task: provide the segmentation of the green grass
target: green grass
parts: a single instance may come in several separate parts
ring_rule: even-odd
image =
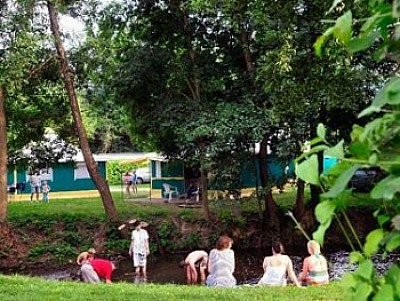
[[[27,222],[39,220],[50,221],[76,221],[106,220],[103,204],[99,196],[91,198],[67,199],[55,199],[45,204],[35,202],[31,203],[27,201],[9,203],[8,208],[8,222]],[[113,192],[114,203],[121,220],[129,219],[133,217],[146,218],[153,216],[169,216],[173,212],[177,212],[179,208],[165,204],[161,204],[153,205],[150,200],[148,203],[142,203],[124,200],[119,192]]]
[[[8,206],[8,222],[54,221],[104,221],[106,218],[102,202],[99,196],[90,198],[69,199],[54,199],[45,204],[27,201],[15,202],[10,202]],[[133,217],[137,218],[146,219],[153,217],[168,217],[172,215],[179,215],[188,221],[201,220],[203,216],[201,209],[184,209],[166,204],[155,204],[150,201],[146,202],[136,202],[124,199],[124,195],[119,191],[113,191],[113,197],[115,206],[119,215],[120,220],[125,220]],[[210,210],[223,220],[239,214],[260,214],[264,209],[264,200],[259,202],[252,198],[245,198],[241,201],[221,200],[218,201],[210,200]],[[273,197],[283,213],[293,209],[295,203],[296,191],[294,188],[281,194],[274,194]],[[346,202],[351,205],[358,205],[362,204],[366,206],[373,207],[377,205],[370,200],[369,194],[352,194]],[[145,191],[141,191],[135,198],[146,198],[149,193]],[[305,201],[307,202],[310,197],[306,189]]]
[[[72,300],[76,301],[99,300],[117,301],[128,300],[154,301],[167,300],[171,301],[194,300],[218,300],[243,301],[260,300],[292,301],[301,300],[326,301],[343,300],[344,296],[343,289],[340,283],[336,282],[327,286],[301,288],[291,287],[239,287],[234,289],[230,289],[199,287],[190,287],[182,285],[155,285],[151,284],[143,285],[138,285],[123,283],[114,283],[110,285],[103,284],[98,285],[70,282],[64,282],[48,281],[37,278],[33,278],[18,276],[0,276],[0,300],[14,301],[53,300]]]

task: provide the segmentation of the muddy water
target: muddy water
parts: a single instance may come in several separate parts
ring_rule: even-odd
[[[185,277],[183,269],[179,267],[179,262],[183,259],[181,255],[171,255],[159,257],[153,255],[148,258],[148,282],[165,284],[166,283],[185,284]],[[263,274],[262,265],[264,254],[258,253],[249,255],[236,253],[236,265],[235,276],[239,284],[251,284],[256,283]],[[346,273],[356,269],[356,265],[349,263],[349,252],[337,252],[326,256],[329,263],[330,280],[335,280],[340,279]],[[135,279],[134,272],[131,259],[122,259],[118,265],[118,269],[113,272],[113,281],[122,281],[135,283],[143,281],[140,279]],[[50,280],[76,280],[75,276],[78,268],[53,272],[49,273],[44,271],[34,273],[34,274]],[[378,273],[382,273],[388,269],[391,264],[400,260],[400,255],[389,255],[385,258],[376,255],[373,259],[375,263]],[[301,271],[302,261],[304,257],[296,256],[291,256],[297,274]]]

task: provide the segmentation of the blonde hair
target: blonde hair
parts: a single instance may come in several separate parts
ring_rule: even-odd
[[[320,255],[321,251],[320,250],[320,245],[317,241],[313,240],[312,240],[307,243],[307,247],[311,250],[313,254],[318,255]]]

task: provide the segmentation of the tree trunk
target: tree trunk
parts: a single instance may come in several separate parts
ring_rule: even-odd
[[[61,71],[71,107],[73,117],[78,134],[81,149],[89,174],[101,196],[107,217],[111,221],[117,221],[117,214],[109,187],[105,180],[99,175],[97,164],[94,159],[91,151],[89,145],[85,129],[83,124],[79,106],[73,82],[73,75],[69,68],[64,46],[60,36],[60,33],[55,6],[51,1],[47,1],[47,5],[49,13],[51,30],[54,37]]]
[[[259,161],[260,167],[261,186],[265,192],[264,198],[265,208],[264,216],[270,230],[279,232],[279,222],[277,206],[273,198],[272,193],[267,165],[267,144],[268,134],[265,135],[260,145]],[[259,89],[256,82],[256,68],[252,58],[252,55],[250,49],[249,34],[245,27],[244,16],[240,16],[238,23],[240,30],[240,39],[242,46],[244,59],[246,64],[246,69],[253,84],[255,98],[258,94]],[[247,1],[244,1],[239,4],[243,7],[243,12],[247,5]]]
[[[304,195],[305,182],[303,180],[299,179],[298,178],[297,185],[297,190],[295,206],[294,215],[295,215],[297,219],[301,220],[301,219],[305,212]]]
[[[208,195],[207,190],[208,192],[208,185],[207,172],[202,166],[201,169],[201,176],[200,174],[201,179],[200,183],[201,187],[201,198],[204,215],[207,221],[211,221],[211,217],[209,207],[208,199]]]
[[[278,208],[273,198],[272,193],[269,177],[269,174],[267,164],[267,137],[265,136],[262,141],[260,145],[259,161],[260,167],[260,171],[261,185],[265,193],[264,197],[265,205],[265,211],[264,215],[270,230],[276,233],[280,233],[279,221],[278,214]]]
[[[4,87],[0,85],[0,222],[5,222],[7,219],[7,207],[8,203],[7,184],[7,163],[8,159],[7,152],[7,138],[6,115],[5,111],[6,93]]]
[[[183,23],[185,35],[186,45],[188,53],[188,58],[191,65],[191,69],[192,71],[190,75],[186,80],[188,87],[191,92],[193,101],[201,106],[201,81],[197,75],[196,54],[192,46],[193,42],[193,33],[190,25],[189,18],[189,13],[185,8],[182,12],[183,16]],[[204,216],[207,221],[211,221],[208,198],[208,189],[207,170],[203,168],[203,162],[200,162],[201,166],[200,184],[201,194],[201,199]],[[204,153],[203,152],[204,146],[203,138],[199,138],[199,144],[200,152]],[[202,161],[206,157],[202,154],[200,161]]]
[[[320,200],[320,195],[322,191],[320,186],[312,185],[311,183],[310,187],[311,193],[311,199],[308,205],[308,207],[314,210],[317,205],[319,204]],[[318,173],[320,176],[323,172],[323,152],[321,151],[317,153],[318,159]]]
[[[264,196],[265,208],[264,216],[268,223],[270,230],[275,231],[279,231],[279,222],[277,206],[273,198],[272,193],[267,165],[267,156],[268,134],[265,135],[260,145],[259,161],[260,167],[260,171],[261,185],[264,191],[266,191]],[[247,72],[253,84],[255,98],[258,94],[259,89],[256,82],[256,69],[250,49],[249,33],[246,31],[245,22],[246,17],[243,15],[239,15],[238,24],[240,31],[240,39]],[[244,12],[248,4],[247,0],[238,3],[239,10]]]

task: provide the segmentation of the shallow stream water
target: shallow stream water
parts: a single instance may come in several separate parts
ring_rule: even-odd
[[[147,282],[164,284],[166,283],[185,284],[185,274],[182,268],[179,267],[179,262],[183,259],[183,255],[156,256],[152,255],[148,259],[148,277]],[[255,254],[235,253],[236,267],[234,275],[239,284],[254,284],[260,279],[263,274],[262,265],[264,254],[258,253]],[[349,263],[349,252],[337,252],[325,256],[329,263],[329,272],[331,280],[338,280],[346,273],[356,269],[356,265]],[[135,279],[134,270],[131,259],[122,259],[118,264],[118,269],[113,272],[113,281],[122,281],[136,283],[141,281],[141,279]],[[43,270],[30,273],[33,275],[40,276],[49,280],[77,280],[78,266],[77,268],[65,269],[54,272],[50,272]],[[376,255],[373,259],[378,273],[382,273],[388,269],[393,262],[399,262],[400,254],[393,254],[385,257]],[[299,256],[289,256],[292,258],[296,274],[300,273],[302,266],[303,257]],[[28,270],[24,272],[30,274]]]

